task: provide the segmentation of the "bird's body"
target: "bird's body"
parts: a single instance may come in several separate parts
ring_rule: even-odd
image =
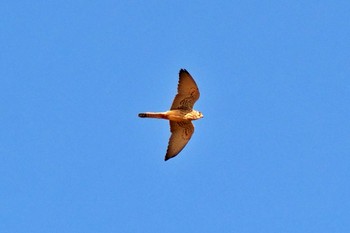
[[[200,95],[198,88],[194,80],[189,73],[184,69],[180,69],[179,75],[178,92],[174,99],[170,110],[165,112],[151,112],[139,113],[139,117],[144,118],[153,118],[164,119],[169,120],[170,124],[171,137],[170,137],[166,156],[165,157],[165,161],[175,156],[183,149],[190,139],[194,131],[194,127],[191,121],[199,119],[203,117],[202,113],[193,109],[193,105],[198,99]]]
[[[196,120],[202,118],[202,117],[201,113],[195,110],[190,111],[188,112],[184,110],[168,110],[170,111],[162,112],[151,112],[141,113],[140,112],[139,117],[144,118],[152,118],[165,119],[173,121],[180,122],[186,120]]]

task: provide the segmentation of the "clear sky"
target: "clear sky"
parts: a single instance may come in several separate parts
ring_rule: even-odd
[[[0,8],[0,233],[82,232],[147,232],[238,232],[242,233],[301,232],[350,232],[350,1],[344,1],[66,1],[1,1]],[[204,118],[194,122],[196,129],[191,141],[176,158],[163,162],[170,133],[168,121],[138,118],[137,113],[145,111],[164,111],[168,109],[176,93],[178,73],[181,68],[187,69],[195,79],[202,94],[194,108],[204,113]]]

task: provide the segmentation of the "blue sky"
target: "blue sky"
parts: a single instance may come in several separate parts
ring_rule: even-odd
[[[350,232],[350,13],[350,1],[315,1],[43,1],[1,1],[0,9],[0,233],[27,232],[202,232]],[[204,118],[195,122],[196,131],[188,145],[176,158],[163,162],[170,133],[168,124],[165,120],[139,119],[136,114],[145,111],[166,111],[175,97],[179,68],[186,68],[195,79],[202,95],[194,107],[204,113]]]

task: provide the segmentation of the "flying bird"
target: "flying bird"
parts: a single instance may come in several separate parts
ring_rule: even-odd
[[[194,103],[200,98],[200,93],[195,81],[190,74],[186,69],[181,69],[179,73],[179,78],[177,92],[169,111],[161,112],[149,112],[139,113],[138,116],[142,118],[156,118],[169,120],[170,126],[171,135],[169,141],[167,151],[165,157],[165,161],[178,155],[181,151],[186,145],[191,138],[194,131],[194,126],[191,121],[203,118],[203,114],[199,111],[193,110]]]

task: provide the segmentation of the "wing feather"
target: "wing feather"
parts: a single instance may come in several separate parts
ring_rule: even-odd
[[[170,123],[171,136],[170,137],[166,155],[165,157],[165,161],[169,159],[174,157],[181,152],[181,151],[186,145],[192,136],[194,132],[194,127],[191,121],[180,121],[182,122],[169,121]]]
[[[183,69],[181,69],[179,73],[178,92],[173,101],[171,108],[171,110],[179,109],[192,110],[193,107],[195,103],[199,98],[200,97],[200,93],[196,83],[192,77],[187,70]]]

